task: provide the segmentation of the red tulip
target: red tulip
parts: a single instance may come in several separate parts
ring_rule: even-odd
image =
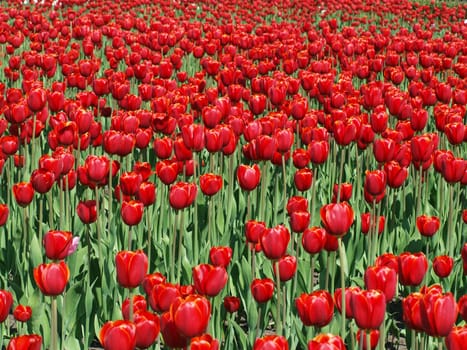
[[[205,334],[198,337],[192,338],[190,344],[190,349],[195,350],[218,350],[219,348],[219,341],[208,334]]]
[[[135,252],[129,251],[122,251],[118,252],[115,258],[116,269],[117,275],[117,280],[120,285],[125,288],[135,288],[141,284],[147,272],[148,266],[148,260],[146,254],[141,250]]]
[[[293,211],[290,215],[290,226],[293,232],[301,233],[307,229],[309,225],[311,217],[310,213],[307,211]]]
[[[260,179],[261,174],[259,166],[256,163],[252,166],[241,164],[237,169],[237,180],[240,186],[243,190],[250,191],[254,190],[258,186]]]
[[[149,348],[153,344],[157,338],[159,334],[160,328],[159,318],[157,315],[147,311],[140,310],[134,313],[134,323],[136,326],[136,347],[143,349]]]
[[[31,318],[32,314],[32,310],[30,306],[21,305],[17,305],[13,312],[13,315],[16,321],[22,322],[26,322]]]
[[[251,292],[256,302],[260,303],[264,303],[270,300],[272,297],[274,290],[274,283],[271,279],[267,278],[263,278],[265,279],[254,279],[251,284],[250,287]]]
[[[326,205],[322,207],[320,211],[321,219],[325,228],[328,233],[337,237],[343,237],[348,231],[354,220],[354,213],[352,207],[346,202],[340,202]]]
[[[211,262],[214,266],[218,266],[226,268],[229,264],[231,260],[232,256],[232,250],[230,247],[226,246],[222,246],[218,247],[212,247],[209,252],[209,257]]]
[[[389,267],[383,266],[378,267],[376,266],[372,266],[367,268],[364,275],[365,287],[370,290],[371,289],[377,289],[383,292],[387,301],[392,300],[395,296],[397,284],[397,272]]]
[[[55,296],[59,295],[64,291],[69,279],[70,272],[68,268],[64,261],[60,261],[60,263],[56,263],[42,264],[35,268],[33,272],[35,281],[37,285],[43,294],[47,296]]]
[[[22,206],[20,207],[25,207],[29,205],[32,201],[34,196],[34,189],[31,183],[29,182],[21,182],[13,185],[13,188],[12,188],[15,199],[18,205]]]
[[[384,170],[386,174],[387,181],[387,185],[392,188],[397,188],[401,187],[403,183],[404,183],[408,176],[408,172],[407,167],[404,167],[395,161],[391,161],[384,164]]]
[[[287,208],[287,212],[290,216],[293,212],[298,211],[308,211],[308,201],[306,198],[299,196],[294,196],[288,199],[286,210]]]
[[[154,183],[150,182],[144,182],[140,184],[138,191],[136,194],[136,199],[141,202],[142,202],[145,207],[146,207],[155,203],[156,197],[156,187]]]
[[[223,301],[223,303],[224,307],[227,312],[232,313],[237,312],[240,307],[240,300],[238,297],[232,296],[226,296]]]
[[[376,225],[376,223],[372,222],[371,221],[371,213],[364,213],[362,214],[361,215],[361,230],[363,234],[367,234],[370,230],[371,227]],[[378,234],[380,234],[383,232],[385,225],[385,217],[383,216],[379,216],[378,225]]]
[[[467,321],[467,294],[465,294],[459,298],[458,302],[458,306],[459,314],[464,321]]]
[[[191,205],[195,201],[197,193],[197,188],[196,184],[192,183],[182,182],[178,182],[170,187],[169,198],[170,205],[175,209],[179,210],[187,207]]]
[[[164,185],[169,185],[173,183],[176,179],[178,175],[178,169],[179,171],[178,163],[174,161],[165,160],[163,161],[159,161],[156,165],[156,173],[159,178]]]
[[[267,229],[265,224],[264,222],[260,222],[253,220],[249,220],[245,225],[245,235],[248,243],[256,244],[259,243],[259,240],[264,231]]]
[[[169,311],[170,307],[174,300],[181,296],[181,293],[179,289],[179,286],[165,282],[161,282],[153,286],[151,290],[148,294],[148,300],[152,309],[156,312],[160,313],[164,312]]]
[[[124,195],[130,196],[134,196],[138,191],[139,187],[143,180],[141,175],[134,171],[130,171],[132,172],[124,172],[120,177],[120,188]]]
[[[467,341],[467,325],[462,326],[454,327],[445,339],[445,343],[447,348],[447,350],[461,350],[464,348]]]
[[[306,326],[324,327],[330,323],[333,317],[334,305],[333,299],[330,293],[324,290],[320,290],[309,294],[302,293],[295,301],[295,305],[302,323]]]
[[[441,278],[444,278],[450,275],[451,272],[453,267],[454,261],[452,257],[445,255],[441,256],[438,256],[433,259],[433,269],[436,275]]]
[[[89,200],[85,201],[80,201],[78,204],[77,208],[77,212],[78,216],[83,223],[88,224],[95,222],[97,219],[96,201],[94,200]]]
[[[324,247],[326,240],[326,233],[325,229],[318,227],[307,228],[303,233],[302,238],[302,244],[306,252],[310,254],[316,254],[320,252]]]
[[[391,268],[396,271],[397,275],[399,272],[398,257],[391,253],[385,253],[377,257],[375,264],[375,266],[386,266]]]
[[[402,303],[403,315],[403,319],[407,326],[411,329],[418,331],[423,331],[422,317],[421,312],[420,305],[424,294],[418,293],[410,293],[407,297],[403,299]]]
[[[186,338],[191,338],[202,335],[207,328],[211,311],[211,307],[209,301],[205,297],[197,295],[190,295],[185,298],[179,298],[175,300],[170,309],[170,313],[174,321],[175,327],[179,334]],[[190,323],[185,321],[190,320]]]
[[[264,231],[260,238],[261,247],[264,254],[267,258],[273,260],[277,260],[284,256],[287,249],[288,244],[290,240],[290,234],[287,228],[283,225],[279,225],[273,228],[269,228]]]
[[[280,280],[284,282],[289,280],[294,276],[297,269],[297,260],[295,256],[288,255],[284,255],[278,262]],[[274,265],[274,271],[275,275],[277,273],[276,268]]]
[[[79,243],[79,237],[73,237],[72,232],[60,230],[50,230],[44,235],[43,239],[43,243],[47,257],[52,260],[62,260],[71,254],[76,250]]]
[[[328,141],[312,141],[308,146],[308,151],[310,155],[310,159],[312,163],[317,164],[322,164],[327,160],[329,153],[329,145]]]
[[[222,188],[223,182],[222,176],[213,174],[212,173],[208,173],[200,176],[199,178],[201,191],[206,195],[210,196],[214,195]]]
[[[339,202],[347,202],[351,199],[353,187],[352,184],[348,183],[341,183],[340,185],[336,184],[334,184],[333,189],[333,196],[331,202],[336,204],[337,200],[338,194],[340,195]],[[339,193],[340,190],[340,194]]]
[[[295,172],[294,177],[294,183],[297,190],[303,192],[309,190],[312,184],[313,174],[313,172],[308,168],[302,168],[304,169],[299,169]]]
[[[225,267],[221,266],[215,266],[207,264],[201,264],[194,267],[192,272],[193,276],[194,286],[196,290],[199,294],[210,296],[212,297],[218,295],[225,286],[226,285],[228,276]]]
[[[287,341],[285,337],[276,335],[268,335],[261,338],[257,338],[253,346],[253,350],[288,350],[289,346]]]
[[[136,345],[136,325],[130,321],[118,320],[116,321],[110,321],[104,324],[100,331],[99,336],[100,343],[101,343],[105,350],[131,350],[135,349]]]
[[[367,350],[367,338],[369,335],[370,339],[370,349],[372,350],[376,349],[377,346],[379,341],[380,334],[378,330],[371,330],[369,334],[366,332],[359,329],[356,336],[357,340],[358,343],[362,350]]]
[[[4,136],[0,137],[0,146],[1,146],[0,150],[6,155],[11,155],[15,154],[18,150],[19,148],[19,144],[18,137],[9,135],[8,136]]]
[[[130,200],[132,201],[123,201],[121,208],[121,216],[125,224],[131,226],[137,225],[141,221],[144,209],[144,205],[141,201],[136,201]]]
[[[384,320],[384,318],[386,307],[386,299],[383,292],[376,290],[363,290],[352,293],[350,303],[353,315],[357,325],[361,329],[367,330],[374,329],[378,329]]]
[[[427,257],[422,253],[416,253],[414,254],[406,252],[401,254],[398,256],[400,283],[403,285],[414,286],[418,285],[422,282],[428,267]]]
[[[181,128],[183,141],[186,147],[191,150],[197,152],[201,151],[204,148],[205,144],[204,129],[203,125],[197,124],[188,124],[190,125],[185,125]]]
[[[364,188],[370,195],[375,196],[379,196],[384,193],[386,186],[386,175],[383,171],[379,170],[373,171],[365,171],[365,179]]]
[[[30,335],[24,335],[12,338],[10,340],[6,349],[9,350],[40,350],[42,346],[42,337],[39,335],[34,334]]]
[[[353,293],[361,291],[362,290],[358,287],[347,287],[349,288],[345,288],[345,298],[346,302],[345,305],[346,307],[345,312],[345,316],[348,320],[353,318],[353,314],[352,309],[350,304],[351,298]],[[334,293],[334,300],[337,310],[338,308],[339,313],[342,313],[342,304],[341,306],[342,300],[342,290],[341,288],[337,288]]]
[[[160,326],[161,326],[160,330],[164,340],[164,342],[168,347],[173,348],[183,348],[188,345],[189,339],[188,339],[180,334],[177,329],[172,315],[169,311],[161,315],[160,322]]]
[[[420,309],[422,322],[424,329],[430,336],[439,337],[443,337],[447,336],[453,327],[457,318],[458,310],[456,301],[452,293],[447,293],[443,294],[439,292],[428,292],[423,297],[420,304]]]
[[[8,291],[4,290],[0,290],[0,323],[4,322],[8,316],[10,312],[13,303],[13,299],[12,294]]]
[[[5,224],[8,218],[9,214],[9,209],[7,205],[5,204],[0,204],[0,226],[6,225]]]
[[[423,216],[418,216],[416,219],[416,223],[418,230],[422,236],[429,237],[433,236],[438,230],[440,226],[440,220],[437,216],[433,216],[421,215]]]
[[[339,336],[331,334],[319,334],[312,339],[308,343],[308,350],[346,350],[344,342]]]
[[[135,295],[132,297],[133,311],[135,313],[139,311],[147,311],[147,303],[145,297],[141,295]],[[130,298],[127,298],[123,301],[122,306],[122,315],[124,320],[129,320],[130,318]]]

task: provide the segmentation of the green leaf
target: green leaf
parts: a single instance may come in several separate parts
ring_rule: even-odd
[[[39,243],[36,235],[32,235],[31,241],[30,244],[30,258],[34,266],[35,267],[39,265],[43,262],[42,251],[41,247]]]

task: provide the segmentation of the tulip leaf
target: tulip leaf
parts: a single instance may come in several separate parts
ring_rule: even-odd
[[[64,343],[62,347],[63,349],[72,350],[80,350],[81,348],[79,341],[75,338],[69,337],[64,341]]]
[[[30,245],[30,256],[33,266],[36,267],[39,265],[43,262],[42,251],[41,247],[39,243],[36,235],[32,235]]]
[[[232,322],[232,324],[235,330],[238,335],[237,339],[239,340],[241,346],[237,346],[237,348],[242,349],[247,349],[250,347],[247,345],[248,339],[247,335],[245,332],[236,322]]]

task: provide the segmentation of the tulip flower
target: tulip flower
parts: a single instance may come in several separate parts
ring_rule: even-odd
[[[295,301],[295,305],[297,309],[299,317],[304,325],[307,326],[323,327],[329,324],[332,320],[334,308],[334,302],[330,293],[326,291],[322,290],[320,291],[316,291],[309,294],[302,293]]]
[[[308,343],[308,350],[346,350],[345,344],[343,340],[339,336],[331,334],[319,334],[312,339]]]
[[[11,338],[6,349],[9,350],[40,350],[42,347],[42,338],[40,335],[32,334],[30,335],[22,335],[17,337]]]
[[[30,179],[30,182],[35,191],[42,194],[47,193],[52,187],[54,183],[55,179],[55,177],[53,173],[47,170],[41,169],[37,169],[32,172]]]
[[[286,208],[289,215],[296,211],[308,211],[308,201],[306,198],[299,196],[293,196],[288,200]]]
[[[378,330],[371,330],[368,334],[360,329],[357,332],[356,336],[359,346],[361,346],[361,349],[366,350],[372,350],[376,349],[377,346],[379,341],[380,334]],[[368,335],[370,338],[370,349],[367,349],[367,339]]]
[[[290,234],[287,228],[282,225],[275,226],[277,227],[267,229],[264,231],[260,238],[261,247],[264,254],[267,258],[273,260],[277,260],[284,256],[287,249],[288,244],[290,240]]]
[[[443,256],[438,256],[433,259],[433,264],[432,262],[433,269],[436,275],[441,278],[444,278],[450,275],[451,272],[453,267],[454,261],[452,257],[445,255],[441,255]]]
[[[310,254],[316,254],[320,252],[324,247],[326,240],[326,233],[325,229],[318,227],[307,228],[303,233],[302,238],[302,244],[306,252]]]
[[[8,218],[9,214],[9,209],[7,205],[5,204],[0,204],[0,226],[6,225],[5,224]]]
[[[141,295],[134,295],[132,298],[133,313],[135,313],[138,311],[147,311],[147,303],[145,297]],[[127,298],[123,301],[122,306],[122,315],[124,320],[129,320],[130,318],[130,298]]]
[[[10,312],[13,303],[13,299],[12,294],[8,291],[4,290],[0,290],[0,323],[4,322],[8,316]]]
[[[202,335],[207,328],[211,311],[209,300],[202,296],[193,294],[195,295],[190,295],[184,298],[179,298],[175,300],[170,309],[170,313],[174,322],[177,332],[185,338],[191,338]],[[185,321],[190,320],[190,323]]]
[[[352,295],[354,292],[358,292],[362,290],[358,287],[353,286],[351,287],[345,288],[345,316],[348,320],[353,318],[353,314],[352,309],[350,304]],[[342,312],[342,290],[341,288],[337,288],[334,293],[334,300],[336,307],[341,314]]]
[[[250,191],[254,190],[258,186],[260,179],[261,173],[258,165],[254,164],[253,166],[249,166],[242,164],[237,168],[237,180],[240,186],[243,190]]]
[[[457,303],[452,293],[446,293],[444,294],[435,290],[434,292],[427,292],[420,301],[420,310],[422,323],[424,331],[428,334],[435,337],[443,337],[447,336],[453,327],[456,321],[458,313]]]
[[[169,311],[171,305],[176,299],[182,295],[179,287],[180,286],[165,282],[161,282],[161,283],[154,285],[150,292],[148,294],[148,300],[151,307],[155,312],[161,313]]]
[[[458,302],[458,306],[459,314],[464,321],[467,321],[467,294],[465,294],[459,298]]]
[[[297,170],[294,175],[294,183],[297,190],[303,192],[309,190],[312,184],[313,174],[313,172],[308,168],[303,168]]]
[[[200,176],[199,178],[201,191],[206,195],[208,196],[212,196],[216,194],[222,187],[223,181],[222,176],[213,174],[212,173],[208,173]]]
[[[398,258],[399,268],[399,276],[401,285],[416,286],[422,282],[428,267],[427,257],[422,253],[417,253],[413,254],[406,252],[401,254]]]
[[[239,298],[234,296],[226,296],[225,298],[224,296],[223,304],[225,309],[228,313],[232,313],[237,312],[240,307],[240,304],[241,302]]]
[[[97,214],[96,201],[94,200],[88,200],[86,201],[81,201],[78,203],[76,211],[77,211],[78,216],[83,223],[88,224],[95,222],[97,219]]]
[[[58,230],[50,230],[44,235],[43,239],[43,243],[47,257],[52,260],[62,260],[76,251],[77,247],[79,243],[79,237],[73,237],[72,233],[68,231]]]
[[[136,194],[136,199],[141,202],[142,202],[145,207],[146,207],[155,203],[156,197],[156,188],[154,183],[150,182],[142,182],[140,185]]]
[[[138,192],[140,184],[141,184],[143,180],[141,174],[138,173],[134,171],[130,171],[132,172],[124,172],[120,177],[120,188],[124,195],[133,196]]]
[[[34,189],[31,183],[29,182],[21,182],[13,185],[13,188],[12,188],[15,200],[19,206],[24,207],[28,206],[32,201],[34,196]]]
[[[336,204],[338,195],[339,193],[340,202],[347,202],[351,199],[353,187],[352,184],[348,183],[343,183],[339,184],[334,184],[333,191],[333,196],[331,202]]]
[[[145,349],[150,347],[156,340],[159,334],[160,328],[159,318],[157,315],[147,311],[142,310],[138,310],[134,315],[134,323],[136,326],[136,346],[141,349]]]
[[[110,321],[104,324],[100,331],[99,336],[100,343],[101,343],[105,350],[131,350],[135,349],[136,345],[136,325],[130,321],[118,320],[116,321]]]
[[[57,263],[42,264],[35,268],[34,269],[34,278],[37,285],[43,294],[47,296],[55,296],[59,295],[64,291],[69,279],[70,272],[67,266],[63,260]]]
[[[140,250],[135,252],[129,251],[122,251],[118,252],[115,258],[116,269],[117,275],[117,280],[120,285],[125,288],[135,288],[141,284],[147,272],[148,266],[148,261],[147,257],[143,251]]]
[[[197,193],[197,186],[193,183],[179,182],[170,187],[169,196],[169,202],[172,207],[173,208],[178,210],[183,209],[191,205],[195,201]]]
[[[464,347],[467,341],[467,325],[462,326],[454,327],[445,339],[445,343],[447,348],[447,350],[462,350]]]
[[[245,225],[245,234],[247,242],[254,244],[259,243],[259,240],[263,233],[267,228],[264,222],[260,222],[253,220],[249,220]]]
[[[177,328],[176,328],[172,313],[170,312],[166,312],[161,315],[160,320],[160,331],[162,335],[164,342],[168,347],[173,348],[183,348],[188,345],[189,339],[179,333]]]
[[[123,222],[127,225],[132,226],[136,225],[141,221],[144,209],[144,205],[141,201],[136,201],[130,200],[132,201],[123,201],[121,208],[121,215]]]
[[[220,266],[215,266],[207,264],[200,264],[193,268],[193,279],[195,288],[198,293],[209,296],[215,296],[219,294],[226,284],[228,276],[226,271],[224,267]]]
[[[322,222],[328,233],[339,238],[344,236],[348,231],[354,220],[354,213],[352,207],[346,202],[342,202],[338,203],[334,203],[323,206],[320,211],[321,218]]]
[[[277,350],[288,350],[289,346],[287,341],[285,337],[276,335],[268,335],[261,338],[256,339],[253,346],[253,350],[268,350],[272,349]]]
[[[274,283],[271,279],[267,278],[263,279],[254,279],[251,284],[250,287],[251,292],[256,302],[260,303],[264,303],[271,299],[274,291]]]
[[[223,247],[212,247],[209,252],[209,256],[210,260],[213,265],[222,267],[226,268],[229,264],[231,260],[232,256],[232,249],[229,247],[224,246],[226,247],[221,246]]]
[[[26,322],[31,318],[32,314],[32,310],[30,306],[21,305],[17,305],[13,311],[13,315],[16,321],[22,322]]]
[[[438,217],[434,216],[421,215],[416,218],[416,222],[417,228],[421,235],[426,237],[430,237],[434,235],[438,230],[440,226],[440,220]]]
[[[363,330],[378,329],[384,320],[386,305],[386,299],[384,293],[378,290],[363,290],[352,293],[350,303],[352,310],[353,316],[358,327]]]
[[[395,296],[397,284],[397,272],[389,267],[384,266],[376,267],[378,266],[373,266],[366,269],[364,276],[365,286],[368,289],[377,289],[383,292],[387,301],[392,300]]]
[[[190,344],[190,349],[197,350],[218,350],[219,348],[219,341],[208,334],[205,334],[198,337],[192,338]]]

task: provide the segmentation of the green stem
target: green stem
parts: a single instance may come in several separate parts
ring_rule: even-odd
[[[98,245],[98,249],[99,257],[98,255],[99,266],[101,266],[102,262],[102,257],[101,236],[101,223],[100,216],[101,218],[100,211],[100,204],[98,187],[96,185],[95,189],[96,205],[97,218],[96,223],[97,235]]]
[[[346,149],[345,146],[342,150],[341,155],[339,172],[339,176],[337,185],[338,187],[337,199],[336,203],[338,203],[340,202],[341,192],[341,185],[343,174],[343,170],[345,159]]]
[[[134,308],[133,303],[134,305],[133,296],[133,289],[131,288],[130,287],[128,295],[129,301],[129,321],[132,322],[133,322],[134,316]]]
[[[152,211],[148,210],[148,212],[146,216],[146,225],[148,233],[147,239],[147,243],[148,257],[149,264],[151,264],[151,258],[152,238],[152,224],[151,226],[152,218]]]
[[[175,280],[175,256],[176,252],[177,236],[177,224],[178,212],[177,214],[173,213],[172,218],[173,216],[173,239],[172,243],[171,262],[171,278],[174,283]]]
[[[286,172],[285,157],[283,153],[282,155],[282,167],[283,187],[283,207],[284,205],[283,212],[283,218],[282,222],[285,223],[286,221],[286,216],[287,198],[286,200],[287,192],[287,181]],[[298,131],[298,127],[297,125],[297,129]]]
[[[453,234],[452,229],[452,225],[453,217],[452,219],[453,213],[453,186],[451,183],[449,186],[449,207],[448,212],[447,233],[447,249],[450,256],[453,256],[452,237]]]
[[[345,267],[346,260],[345,256],[346,254],[344,245],[341,238],[339,238],[338,241],[339,256],[341,267],[340,265],[341,279],[341,336],[345,343],[346,335],[346,319],[345,315],[346,309],[345,286]]]
[[[371,331],[368,331],[366,334],[366,349],[369,350],[371,349]]]
[[[276,290],[277,294],[276,313],[276,331],[278,335],[282,335],[282,331],[281,312],[281,285],[279,269],[279,264],[277,260],[276,262],[274,262],[276,269]]]
[[[180,284],[181,278],[181,262],[182,258],[183,238],[183,230],[184,212],[182,211],[180,212],[179,225],[179,234],[178,251],[177,270],[178,278],[177,280]]]
[[[57,303],[56,296],[52,296],[51,307],[51,343],[50,350],[58,350],[58,330],[57,328],[58,324],[57,307]]]

